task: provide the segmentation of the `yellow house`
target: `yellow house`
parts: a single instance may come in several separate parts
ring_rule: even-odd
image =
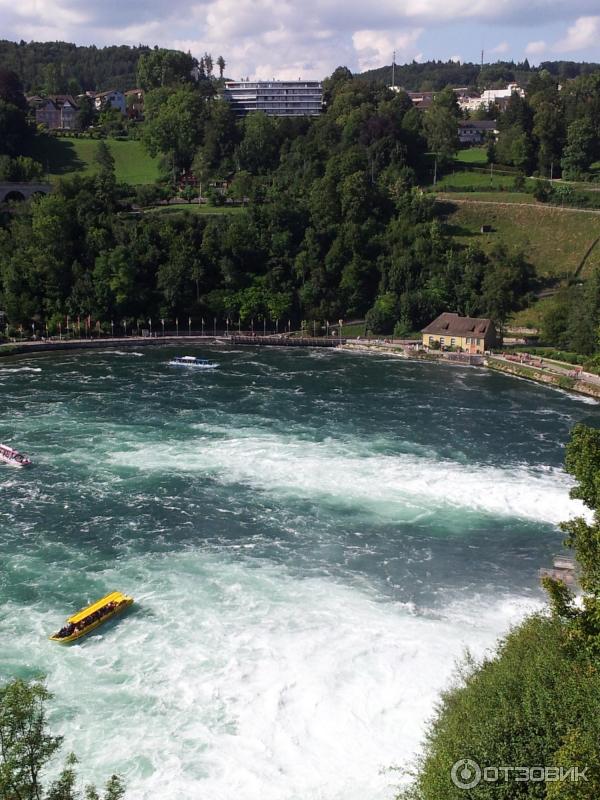
[[[437,349],[438,345],[442,349],[454,349],[473,354],[482,353],[496,345],[498,340],[495,326],[490,319],[463,317],[456,313],[444,312],[422,330],[423,345],[428,348],[433,347]]]

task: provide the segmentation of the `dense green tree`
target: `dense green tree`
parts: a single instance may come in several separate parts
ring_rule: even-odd
[[[587,119],[582,119],[572,122],[569,126],[567,132],[567,139],[562,160],[563,177],[574,180],[579,180],[588,169],[593,160],[597,146],[597,133]]]
[[[234,166],[233,159],[233,152],[239,140],[239,133],[236,124],[235,115],[229,103],[223,99],[217,99],[210,107],[206,123],[201,151],[209,168],[214,171],[228,172],[233,171]]]
[[[278,146],[278,140],[277,121],[272,117],[266,115],[261,111],[249,113],[245,118],[243,124],[243,137],[237,151],[237,157],[239,168],[244,169],[253,174],[259,174],[272,168],[276,165]]]
[[[560,164],[560,158],[565,139],[564,124],[564,117],[557,88],[553,87],[534,97],[534,117],[533,134],[538,143],[537,154],[537,163],[541,174],[548,176],[557,172]]]
[[[42,771],[62,746],[62,737],[52,736],[48,730],[46,705],[52,696],[41,681],[27,682],[15,680],[0,688],[0,800],[79,800],[80,794],[76,789],[75,756],[69,755],[65,767],[57,779],[45,790],[42,781]],[[113,775],[107,784],[102,800],[121,800],[124,794],[124,786],[119,776]],[[86,798],[94,797],[100,800],[98,793],[92,785],[86,788]]]
[[[27,102],[23,92],[22,84],[16,72],[4,68],[0,68],[0,99],[6,103],[24,111],[27,110]]]
[[[179,88],[165,95],[162,90],[157,90],[159,102],[155,103],[151,92],[146,101],[146,120],[142,139],[150,154],[162,153],[168,156],[173,168],[177,170],[189,168],[199,145],[202,140],[206,115],[206,103],[202,95],[195,87],[188,85]]]
[[[137,82],[139,87],[146,91],[150,91],[157,88],[177,85],[192,82],[192,70],[197,66],[197,61],[189,54],[173,50],[157,48],[140,56],[137,66]]]
[[[22,109],[13,104],[0,98],[0,154],[15,155],[20,154],[22,146],[28,135],[28,130],[25,113]]]
[[[79,109],[76,116],[76,126],[79,131],[84,131],[93,125],[97,117],[97,113],[90,97],[84,96],[78,100]]]
[[[426,114],[423,125],[429,148],[439,159],[443,163],[450,160],[459,147],[457,118],[454,113],[443,105],[439,105],[431,108]]]

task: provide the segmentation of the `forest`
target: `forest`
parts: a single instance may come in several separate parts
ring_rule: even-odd
[[[531,79],[540,72],[547,72],[559,81],[564,81],[583,75],[591,74],[600,70],[600,64],[565,61],[543,62],[533,68],[526,58],[524,62],[502,61],[491,63],[478,64],[453,60],[447,61],[438,60],[421,62],[414,61],[408,64],[390,65],[366,71],[361,74],[362,78],[389,86],[392,82],[393,72],[395,85],[402,87],[407,91],[439,91],[448,86],[479,89],[501,87],[510,82],[516,82],[523,87],[527,87]]]
[[[428,146],[418,113],[407,98],[353,77],[341,67],[325,83],[327,111],[317,119],[278,119],[255,113],[236,121],[228,104],[206,89],[206,82],[181,83],[176,75],[172,86],[158,86],[147,93],[143,139],[149,150],[163,156],[166,170],[181,174],[192,168],[198,180],[217,175],[231,178],[230,193],[248,203],[240,214],[219,216],[183,214],[168,217],[131,211],[136,197],[132,187],[117,184],[108,148],[101,149],[95,175],[61,180],[52,195],[5,212],[0,230],[0,303],[11,331],[47,326],[52,332],[69,317],[91,317],[107,330],[111,322],[133,324],[146,318],[217,317],[221,326],[226,319],[311,321],[364,318],[373,332],[407,333],[417,330],[444,309],[491,316],[500,322],[525,301],[535,279],[525,257],[499,246],[488,256],[475,247],[458,247],[444,230],[433,197],[417,188]],[[17,120],[20,104],[14,83],[4,79],[4,100]],[[12,155],[17,154],[20,138],[15,135]]]
[[[64,93],[76,94],[86,91],[100,91],[115,88],[126,90],[135,87],[137,63],[141,55],[150,51],[148,46],[131,47],[123,45],[106,47],[82,46],[64,42],[13,42],[0,39],[0,67],[17,74],[26,92],[31,93],[44,91],[49,94]]]
[[[256,112],[238,120],[216,89],[226,63],[207,54],[198,62],[187,54],[157,49],[142,53],[136,64],[135,83],[145,89],[144,121],[136,126],[135,136],[160,165],[159,183],[134,187],[117,182],[111,150],[101,141],[92,175],[62,177],[51,196],[5,209],[0,222],[0,307],[5,315],[4,334],[35,328],[54,332],[69,318],[93,319],[105,331],[116,324],[131,327],[146,319],[207,318],[248,324],[284,320],[321,329],[328,320],[363,319],[371,333],[405,335],[418,331],[442,310],[492,317],[501,327],[515,310],[528,306],[540,284],[526,255],[499,242],[484,252],[475,242],[459,243],[444,222],[442,205],[427,191],[434,158],[440,173],[452,167],[461,115],[452,90],[440,91],[426,114],[413,107],[408,96],[339,68],[324,82],[324,113],[318,118],[274,118]],[[522,173],[588,179],[592,163],[600,157],[600,73],[579,75],[561,87],[549,71],[533,74],[526,99],[514,95],[498,118],[499,140],[488,142],[488,157]],[[0,174],[13,179],[39,178],[41,165],[26,156],[28,139],[44,137],[32,127],[19,75],[0,69]],[[562,309],[545,328],[548,344],[595,350],[600,308],[593,283],[566,289],[555,297]],[[188,203],[202,193],[216,213],[151,213],[143,210],[175,194]],[[544,200],[545,182],[540,179],[536,193]],[[195,80],[190,68],[199,67]]]
[[[186,66],[189,74],[196,67],[200,77],[209,77],[218,65],[222,78],[225,61],[219,56],[214,65],[211,54],[206,54],[199,59],[192,58],[191,54],[173,50],[169,51],[157,47],[117,45],[104,47],[90,46],[80,46],[65,42],[13,42],[0,39],[0,68],[16,74],[27,94],[40,93],[44,95],[62,94],[66,93],[76,96],[87,91],[101,91],[113,89],[124,91],[144,85],[140,83],[140,62],[158,61],[164,62],[166,53],[171,62]]]

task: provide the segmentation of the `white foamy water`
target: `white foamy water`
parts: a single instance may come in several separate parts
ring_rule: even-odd
[[[218,355],[222,368],[209,376],[176,375],[166,365],[173,352],[149,350],[136,360],[110,352],[45,358],[42,375],[3,375],[2,382],[7,435],[35,457],[35,469],[3,476],[0,587],[0,647],[0,680],[45,673],[54,693],[50,725],[80,757],[82,782],[102,783],[114,770],[124,775],[130,800],[392,800],[400,776],[387,768],[409,766],[439,695],[466,645],[479,655],[541,599],[536,571],[550,561],[561,535],[551,526],[582,509],[567,496],[571,483],[559,466],[570,425],[599,412],[554,392],[494,375],[327,354],[231,351]],[[131,613],[67,650],[46,640],[68,614],[114,588],[132,592],[137,602]],[[455,399],[452,415],[444,410],[449,395]]]
[[[186,442],[137,446],[110,455],[114,464],[136,467],[145,470],[170,470],[202,472],[224,484],[243,484],[278,496],[323,501],[358,509],[385,520],[410,519],[443,507],[535,520],[556,524],[569,517],[585,513],[583,504],[568,497],[572,482],[562,469],[518,466],[499,468],[473,463],[464,463],[411,453],[389,454],[374,451],[372,446],[355,438],[345,441],[331,439],[321,442],[307,441],[298,437],[267,433],[260,429],[234,430],[206,425],[194,426],[192,435]]]
[[[446,684],[466,644],[479,656],[510,623],[520,619],[533,603],[519,598],[452,602],[436,614],[416,613],[410,606],[380,601],[371,593],[323,579],[296,579],[280,568],[228,562],[193,551],[184,554],[131,560],[98,577],[105,587],[120,586],[135,594],[139,607],[111,629],[68,650],[42,640],[42,634],[60,622],[64,609],[31,610],[32,641],[21,641],[15,660],[37,654],[43,661],[66,739],[65,752],[74,749],[81,758],[85,779],[101,780],[114,770],[122,771],[127,779],[129,800],[178,800],[202,796],[216,800],[290,800],[298,798],[337,800],[392,800],[399,776],[385,771],[392,766],[408,767],[440,689]]]
[[[0,367],[0,374],[7,373],[32,372],[30,373],[42,373],[42,368],[26,367]]]

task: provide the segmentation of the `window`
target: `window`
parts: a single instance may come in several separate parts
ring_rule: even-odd
[[[433,336],[429,336],[429,343],[431,346],[435,340]]]
[[[439,342],[440,340],[440,344],[442,347],[445,343],[445,337],[441,336]]]
[[[453,336],[451,339],[451,345],[452,347],[456,346],[456,340]]]

